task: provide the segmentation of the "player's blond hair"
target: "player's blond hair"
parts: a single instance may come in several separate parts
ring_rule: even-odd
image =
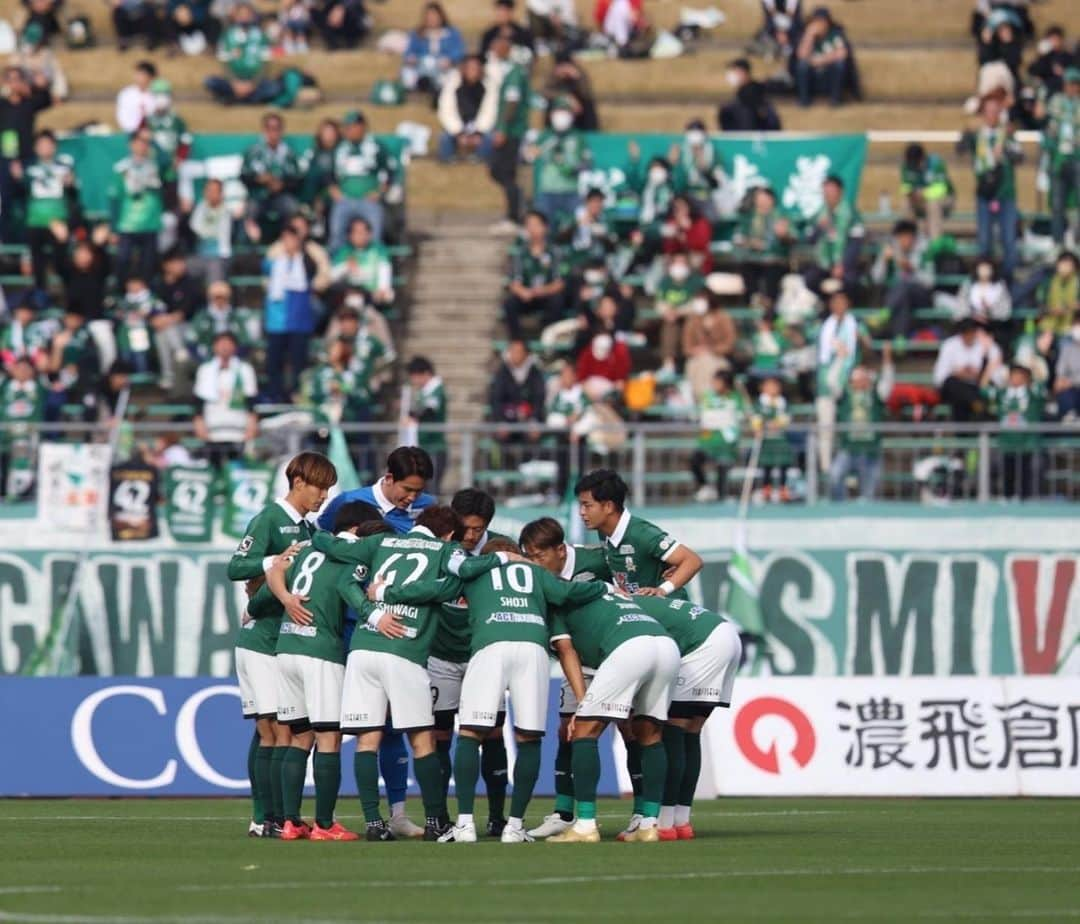
[[[335,466],[327,457],[320,453],[312,451],[306,451],[300,453],[289,462],[285,472],[290,490],[293,488],[295,479],[300,478],[307,484],[327,489],[337,483],[338,478]]]

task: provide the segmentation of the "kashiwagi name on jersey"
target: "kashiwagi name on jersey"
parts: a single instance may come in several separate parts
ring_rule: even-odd
[[[401,537],[387,537],[383,539],[381,545],[385,548],[393,549],[416,550],[435,552],[441,552],[446,544],[439,540],[431,540],[409,535]]]

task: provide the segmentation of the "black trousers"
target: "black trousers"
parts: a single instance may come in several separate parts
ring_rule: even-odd
[[[706,464],[711,458],[702,450],[695,450],[691,457],[690,466],[697,487],[703,487],[707,484]],[[717,495],[722,499],[726,496],[727,483],[729,467],[728,463],[721,461],[715,461]]]
[[[50,258],[58,268],[61,258],[61,245],[48,227],[33,227],[26,230],[27,240],[30,250],[33,276],[35,288],[44,291],[47,287],[48,266]]]
[[[521,139],[507,137],[502,146],[493,149],[489,166],[490,177],[503,189],[506,200],[506,218],[516,223],[521,221],[522,214],[522,193],[517,181],[518,165]]]
[[[125,44],[130,39],[142,36],[146,38],[148,47],[153,48],[158,44],[160,33],[160,25],[156,13],[156,7],[148,3],[133,10],[129,10],[119,6],[114,8],[112,12],[113,23],[118,39]]]
[[[503,306],[504,317],[511,338],[516,339],[521,336],[521,316],[527,314],[540,314],[542,325],[546,327],[563,319],[564,315],[564,300],[561,294],[525,301],[514,295],[508,296]]]
[[[981,399],[981,393],[977,384],[949,376],[944,382],[939,390],[942,400],[950,406],[952,419],[957,422],[971,422],[975,417],[975,406]]]
[[[1034,462],[1034,452],[1003,452],[1001,456],[1003,488],[1003,493],[1006,498],[1018,497],[1023,500],[1033,497],[1035,493]]]

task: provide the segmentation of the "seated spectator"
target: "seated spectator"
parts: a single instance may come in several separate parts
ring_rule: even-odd
[[[686,357],[685,376],[696,399],[704,395],[717,370],[731,370],[731,358],[735,349],[738,335],[735,323],[717,296],[710,293],[704,298],[700,296],[693,301],[693,313],[687,318],[682,331],[682,353]],[[705,312],[700,309],[705,302]]]
[[[915,321],[914,313],[917,308],[929,307],[933,304],[934,266],[927,256],[927,241],[919,236],[914,221],[902,220],[894,225],[891,240],[882,247],[871,270],[871,278],[875,284],[885,289],[885,305],[889,312],[889,331],[893,337],[907,337],[912,333]]]
[[[319,423],[363,423],[372,420],[371,407],[373,396],[364,366],[355,361],[354,346],[350,340],[339,337],[329,342],[325,360],[305,371],[301,378],[300,404],[310,409]]]
[[[803,21],[801,11],[801,0],[761,0],[764,21],[762,29],[758,34],[758,41],[766,43],[767,49],[773,52],[773,56],[788,62],[798,47],[803,29]]]
[[[506,37],[510,44],[510,61],[527,69],[531,67],[535,49],[533,36],[529,29],[514,20],[514,0],[494,0],[493,13],[493,23],[482,35],[480,46],[480,54],[486,61],[496,37]]]
[[[530,146],[526,151],[527,159],[534,162],[535,209],[545,215],[550,226],[559,227],[574,214],[580,200],[578,177],[589,166],[589,154],[582,135],[574,129],[574,117],[570,102],[564,97],[554,102],[550,117],[550,129],[543,132],[535,145]]]
[[[681,252],[687,254],[691,268],[702,276],[712,272],[713,260],[711,249],[712,235],[711,225],[695,201],[687,195],[681,194],[673,198],[666,217],[661,226],[662,249],[666,256]]]
[[[1080,262],[1075,254],[1069,251],[1063,251],[1057,257],[1053,274],[1039,288],[1039,307],[1040,311],[1039,330],[1050,332],[1057,336],[1065,336],[1069,335],[1080,312]]]
[[[752,301],[763,296],[771,307],[776,301],[782,276],[787,272],[794,235],[789,220],[778,212],[775,192],[767,186],[758,186],[753,191],[750,210],[742,214],[733,242],[743,251],[739,263],[746,292]]]
[[[309,50],[308,42],[313,27],[310,6],[307,0],[283,0],[278,19],[281,36],[281,50],[286,55],[307,55]]]
[[[444,164],[458,158],[465,160],[474,159],[487,160],[491,152],[491,133],[494,128],[497,110],[498,94],[485,77],[483,62],[479,56],[469,55],[463,59],[459,68],[447,75],[439,95],[438,116],[442,130],[438,143],[438,157]]]
[[[188,350],[201,363],[208,361],[213,353],[213,343],[218,334],[227,333],[232,335],[236,348],[237,355],[243,357],[249,353],[256,341],[258,332],[258,320],[250,310],[233,306],[231,285],[225,281],[213,281],[207,287],[207,302],[204,308],[194,314],[187,326],[185,338]]]
[[[190,55],[199,54],[216,43],[221,30],[220,23],[212,12],[213,0],[166,0],[161,26],[162,35],[169,47],[168,54],[175,54],[178,50]]]
[[[205,89],[218,101],[224,104],[268,104],[281,93],[281,84],[266,75],[266,65],[270,57],[270,41],[258,19],[258,13],[248,0],[242,0],[230,10],[229,23],[218,46],[218,58],[226,67],[226,75],[207,77],[204,82]]]
[[[75,243],[69,257],[62,248],[60,252],[61,264],[59,270],[64,287],[68,308],[82,315],[91,322],[103,317],[106,297],[108,293],[108,280],[111,273],[111,260],[105,247],[109,239],[108,227],[103,225],[96,228],[88,238]]]
[[[1046,109],[1047,116],[1043,141],[1050,158],[1052,233],[1055,243],[1060,246],[1064,245],[1068,211],[1071,205],[1075,213],[1080,207],[1077,201],[1080,196],[1080,65],[1066,68],[1064,75],[1064,89],[1049,100]],[[1080,227],[1078,222],[1073,226],[1075,238]]]
[[[258,387],[254,367],[237,357],[237,343],[230,332],[217,333],[213,341],[213,357],[198,367],[193,394],[200,405],[193,419],[195,435],[206,444],[205,450],[210,463],[220,468],[226,461],[241,458],[244,454],[244,444],[255,440],[258,430],[258,418],[254,411]]]
[[[68,155],[57,153],[57,142],[52,132],[44,130],[37,133],[34,143],[35,160],[22,168],[22,181],[27,199],[25,216],[26,238],[30,251],[31,265],[35,288],[42,291],[47,289],[47,274],[50,261],[59,270],[64,260],[64,254],[79,207],[77,182],[74,160]]]
[[[1031,369],[1015,362],[1010,365],[1006,386],[986,388],[986,397],[1001,428],[997,441],[1000,455],[1003,495],[1006,499],[1029,499],[1038,492],[1040,478],[1035,468],[1035,461],[1040,442],[1040,435],[1032,429],[1042,422],[1046,394],[1042,385],[1033,383]]]
[[[881,472],[881,448],[882,436],[879,426],[886,416],[886,404],[893,390],[894,372],[890,347],[886,344],[880,376],[875,382],[868,369],[860,365],[851,370],[849,382],[837,407],[837,421],[842,427],[839,436],[840,449],[835,458],[829,474],[831,499],[836,502],[847,500],[847,482],[850,474],[856,474],[860,500],[874,500],[877,496]]]
[[[130,396],[131,376],[135,373],[131,365],[121,360],[115,360],[107,369],[104,375],[99,378],[96,392],[92,398],[92,404],[96,405],[96,420],[114,426],[119,423],[117,416],[122,395],[127,391]]]
[[[912,216],[918,219],[925,219],[927,236],[932,241],[944,234],[944,219],[952,210],[955,194],[944,160],[937,154],[928,154],[920,143],[912,143],[906,147],[901,170],[900,193],[906,200]]]
[[[45,370],[51,380],[50,393],[47,400],[46,417],[50,420],[56,420],[63,404],[84,404],[84,419],[93,419],[94,398],[101,369],[97,348],[83,316],[68,309],[63,316],[60,330],[54,334],[49,344],[48,361]]]
[[[950,406],[952,420],[959,422],[969,422],[983,416],[986,408],[982,390],[995,381],[1002,366],[1002,352],[990,334],[971,318],[965,318],[957,324],[956,333],[943,342],[933,369],[933,380],[943,402]]]
[[[635,309],[633,299],[626,296],[620,287],[613,283],[609,273],[602,262],[594,261],[585,267],[579,278],[572,279],[573,290],[570,299],[570,316],[577,318],[582,329],[590,330],[595,322],[599,304],[602,299],[610,297],[615,305],[616,327],[619,331],[630,331],[634,325]]]
[[[574,59],[567,50],[556,54],[554,66],[543,88],[544,95],[550,102],[561,98],[568,101],[574,114],[574,128],[579,131],[592,132],[600,130],[596,101],[588,74]]]
[[[977,53],[979,65],[1000,61],[1006,65],[1018,86],[1020,82],[1019,72],[1023,51],[1023,35],[1018,31],[1019,21],[1011,9],[999,6],[991,12],[979,34]]]
[[[25,358],[30,361],[39,373],[48,372],[49,350],[49,343],[58,326],[53,322],[39,321],[36,317],[35,307],[31,298],[24,296],[12,308],[10,319],[0,327],[0,360],[3,364],[3,371],[11,376],[14,363]]]
[[[1057,363],[1054,370],[1053,391],[1056,398],[1058,413],[1062,421],[1075,424],[1080,417],[1080,325],[1075,322],[1067,337],[1062,338],[1060,343]]]
[[[4,69],[3,84],[0,88],[0,134],[3,138],[3,148],[0,152],[0,203],[9,203],[16,198],[14,186],[22,180],[23,167],[33,159],[36,114],[54,103],[46,85],[32,83],[25,72],[18,68],[9,66]],[[21,235],[22,229],[15,220],[18,213],[4,204],[0,212],[0,239],[9,240],[12,236]]]
[[[782,392],[782,381],[776,376],[768,376],[762,381],[760,392],[754,405],[751,425],[755,434],[761,434],[762,439],[759,460],[763,473],[762,499],[767,503],[773,499],[774,485],[777,490],[777,501],[786,502],[791,500],[790,490],[787,486],[787,470],[794,460],[793,451],[786,432],[790,422],[786,400]]]
[[[148,50],[154,50],[160,42],[160,31],[156,4],[148,0],[111,0],[113,25],[117,36],[117,49],[121,52],[125,52],[134,40],[143,40]]]
[[[835,22],[827,8],[818,6],[808,19],[793,60],[793,72],[799,104],[805,107],[810,106],[815,96],[828,96],[831,105],[837,106],[842,103],[845,90],[851,89],[854,97],[859,98],[858,83],[851,47],[843,28]]]
[[[540,314],[542,328],[563,319],[565,312],[565,283],[561,275],[557,256],[548,243],[548,222],[540,212],[532,211],[527,214],[524,225],[525,237],[512,257],[510,279],[507,288],[508,295],[503,304],[503,314],[511,337],[518,340],[521,336],[521,316],[527,314]]]
[[[617,398],[621,395],[631,372],[631,360],[629,350],[625,343],[614,339],[610,334],[601,333],[593,336],[589,342],[579,353],[576,360],[577,377],[590,401],[595,403]]]
[[[732,373],[725,370],[718,370],[713,374],[711,384],[699,398],[698,417],[701,430],[697,447],[691,457],[690,467],[696,486],[694,499],[698,504],[727,499],[727,479],[729,470],[738,460],[739,440],[746,412],[741,393],[734,390]],[[706,466],[710,461],[715,467],[716,488],[707,483]]]
[[[408,91],[420,90],[437,98],[446,77],[463,58],[466,51],[466,44],[459,30],[451,25],[441,3],[428,1],[422,8],[420,23],[416,29],[410,32],[400,71],[400,80]]]
[[[543,54],[552,49],[555,53],[566,52],[580,44],[581,38],[577,25],[577,13],[573,0],[526,0],[526,7],[529,29],[535,39],[538,53]]]
[[[20,36],[18,50],[9,60],[9,65],[23,70],[27,75],[32,85],[48,91],[54,103],[59,103],[67,99],[69,92],[67,77],[58,59],[48,45],[45,29],[38,21],[32,20],[27,23]]]
[[[1002,272],[1007,280],[1012,281],[1013,273],[1019,261],[1018,246],[1018,231],[1019,217],[1016,200],[1015,164],[1022,156],[1006,114],[1001,95],[988,95],[980,100],[980,124],[971,144],[975,180],[977,245],[980,252],[989,255],[993,252],[995,228],[999,237],[1003,254]]]
[[[115,270],[119,284],[123,285],[132,271],[145,280],[153,279],[156,274],[158,260],[157,239],[162,227],[164,208],[161,171],[152,147],[148,129],[140,129],[131,135],[129,143],[129,156],[114,164],[111,181],[108,191],[112,217],[111,225],[115,241]]]
[[[675,374],[675,364],[679,354],[680,334],[683,319],[695,310],[694,301],[700,298],[704,306],[705,284],[703,277],[693,269],[689,254],[683,250],[670,254],[665,274],[658,283],[654,308],[659,316],[661,324],[660,335],[660,351],[662,362],[661,374],[669,376]]]
[[[643,163],[640,148],[635,140],[628,143],[629,161],[624,169],[627,189],[636,199],[638,206],[638,227],[630,239],[638,246],[648,237],[658,246],[661,223],[675,195],[671,165],[665,158],[657,156],[651,158],[647,164]]]
[[[328,51],[357,48],[370,31],[371,21],[367,12],[365,0],[313,0],[312,11],[312,18],[322,37]]]
[[[1073,65],[1075,58],[1066,46],[1064,29],[1059,25],[1052,25],[1045,31],[1043,40],[1038,45],[1039,57],[1028,66],[1028,74],[1039,83],[1044,98],[1048,99],[1064,89],[1064,75],[1067,68]]]
[[[393,267],[385,246],[374,240],[368,222],[362,218],[356,218],[350,223],[347,244],[334,254],[330,273],[333,284],[341,290],[348,289],[363,291],[370,302],[384,308],[392,304],[395,296],[393,285]]]
[[[224,281],[228,275],[229,262],[232,256],[233,218],[230,208],[224,201],[224,186],[220,179],[208,179],[204,184],[201,196],[187,222],[194,241],[194,260],[203,279],[208,282]]]
[[[310,337],[315,327],[313,295],[313,282],[317,269],[314,260],[304,251],[301,237],[291,225],[285,225],[276,246],[269,251],[264,261],[264,273],[267,277],[263,327],[266,337],[267,396],[272,403],[288,402],[297,389],[300,375],[307,366]]]
[[[575,210],[571,221],[564,222],[555,235],[555,241],[560,247],[569,267],[575,271],[597,264],[605,267],[607,259],[618,243],[617,234],[605,217],[605,195],[600,189],[590,189],[583,203]]]
[[[117,96],[115,117],[118,128],[123,132],[129,134],[141,127],[153,110],[154,102],[150,86],[157,77],[157,69],[153,62],[144,60],[137,63],[133,71],[133,82],[119,91]]]
[[[827,474],[832,462],[833,434],[832,426],[835,421],[837,401],[843,398],[843,392],[837,390],[837,382],[841,389],[845,388],[853,368],[859,361],[860,342],[865,333],[854,316],[850,313],[851,301],[849,293],[842,288],[829,296],[829,315],[819,329],[817,338],[816,389],[815,409],[819,428],[818,442],[820,471]]]
[[[501,362],[492,380],[489,391],[489,405],[492,422],[500,423],[515,423],[542,422],[544,418],[546,387],[543,374],[536,360],[523,340],[513,338],[508,345]],[[519,442],[527,438],[525,434],[500,431],[497,435],[501,442],[511,441]],[[539,432],[527,434],[532,442],[539,438]]]
[[[988,257],[979,257],[975,263],[971,276],[964,283],[957,297],[954,318],[971,318],[990,330],[1002,333],[1012,314],[1012,302],[1009,286],[1002,278],[996,263]]]
[[[117,351],[121,361],[130,366],[135,373],[145,374],[153,370],[156,341],[152,319],[166,316],[166,307],[150,289],[146,281],[135,274],[126,279],[123,295],[117,302],[113,310]],[[163,377],[168,373],[171,383],[172,369],[167,372],[162,368]]]
[[[62,31],[60,13],[64,0],[22,0],[22,4],[26,9],[28,18],[26,23],[35,22],[42,26],[47,41],[54,37],[60,35]]]
[[[727,83],[734,93],[734,100],[720,106],[717,111],[717,123],[719,130],[727,132],[754,132],[779,131],[782,127],[778,112],[768,99],[766,85],[753,79],[750,61],[745,58],[738,58],[729,63],[726,73]]]
[[[820,292],[825,279],[831,279],[851,289],[858,282],[858,263],[864,231],[859,213],[846,197],[843,181],[837,176],[828,176],[823,184],[823,201],[821,207],[811,220],[810,238],[815,244],[815,265],[804,273],[808,287]]]
[[[28,495],[33,485],[34,473],[31,468],[35,450],[36,435],[31,427],[44,421],[48,391],[29,357],[23,356],[14,361],[9,369],[7,378],[0,382],[0,422],[6,425],[0,435],[0,497],[7,498]]]
[[[262,116],[262,136],[245,151],[240,177],[248,191],[248,205],[246,227],[248,235],[254,242],[270,239],[277,235],[283,224],[297,211],[298,204],[296,196],[300,183],[300,169],[297,157],[284,138],[284,119],[277,113],[271,112]]]
[[[394,361],[396,353],[389,326],[384,316],[369,304],[362,292],[348,292],[343,300],[343,305],[336,313],[327,332],[327,339],[332,339],[336,336],[344,337],[354,344],[354,356],[367,363],[375,355],[382,356],[375,372],[381,372],[383,366]]]
[[[721,211],[722,203],[718,200],[728,180],[719,157],[701,119],[694,119],[685,126],[683,145],[673,145],[669,158],[673,165],[672,181],[674,190],[679,194],[689,197],[698,206],[698,210],[708,218],[713,218]]]
[[[379,242],[383,241],[384,213],[382,198],[390,185],[392,165],[384,147],[369,133],[364,113],[354,110],[345,114],[343,121],[343,138],[335,151],[333,181],[329,188],[332,203],[331,207],[328,245],[331,252],[335,252],[345,245],[350,223],[355,218],[365,218],[370,228],[373,239]]]
[[[607,39],[620,57],[645,57],[652,45],[652,32],[644,11],[644,0],[596,0],[594,18],[599,30]]]

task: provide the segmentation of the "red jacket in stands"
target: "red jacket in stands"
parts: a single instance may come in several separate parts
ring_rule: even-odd
[[[578,356],[576,365],[578,380],[583,382],[593,376],[607,379],[613,382],[624,382],[629,376],[631,369],[631,360],[629,351],[625,343],[616,340],[609,355],[603,360],[597,359],[593,352],[591,344],[585,347]]]

